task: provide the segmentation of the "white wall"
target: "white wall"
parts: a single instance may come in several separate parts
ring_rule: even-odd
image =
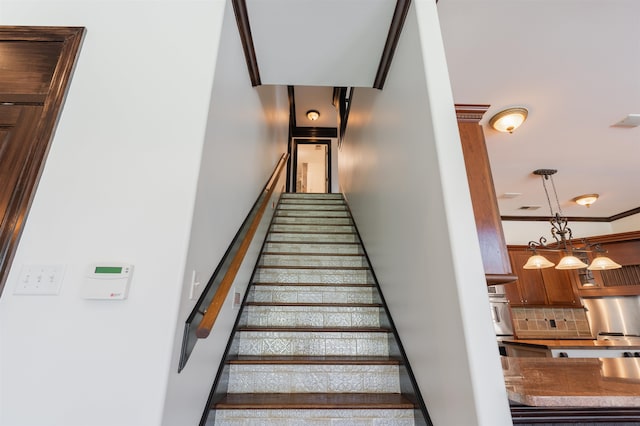
[[[570,221],[569,226],[573,233],[574,238],[585,238],[604,235],[636,231],[640,230],[640,214],[638,214],[611,222],[584,222]],[[511,245],[526,245],[530,241],[538,241],[541,236],[544,236],[548,242],[554,242],[550,232],[551,226],[548,221],[502,221],[502,225],[504,232],[506,243]]]
[[[616,221],[611,224],[613,233],[618,233],[636,231],[640,230],[640,214],[635,214],[637,215],[630,216]]]
[[[542,237],[547,238],[547,243],[551,243],[555,241],[551,235],[551,224],[547,221],[502,221],[502,225],[506,243],[510,245],[526,245],[531,241],[537,241]],[[570,222],[569,225],[572,231],[574,238],[584,238],[594,236],[610,234],[617,231],[613,231],[612,223],[606,222]]]
[[[427,0],[418,0],[412,4],[384,90],[356,89],[349,119],[349,127],[340,157],[340,184],[350,204],[398,330],[434,423],[438,425],[507,425],[511,422],[492,324],[480,254],[435,4]]]
[[[189,301],[184,300],[186,278],[194,268],[204,273],[214,265],[275,163],[277,146],[257,144],[259,134],[273,140],[280,135],[266,127],[263,104],[272,118],[278,92],[274,89],[259,95],[246,89],[228,106],[213,102],[211,114],[207,117],[214,73],[234,77],[230,80],[217,79],[213,94],[231,102],[230,89],[247,87],[240,80],[247,68],[229,69],[231,57],[215,68],[224,2],[204,0],[112,1],[0,0],[1,25],[55,25],[86,26],[88,30],[65,106],[0,305],[0,425],[95,426],[161,425],[169,374],[176,369],[175,352],[177,330]],[[91,301],[80,298],[88,265],[94,261],[121,260],[136,265],[128,300],[122,301]],[[59,296],[16,296],[12,294],[22,264],[65,264],[66,270]],[[246,113],[246,122],[257,123],[230,141],[231,128],[247,125],[234,116]],[[192,415],[191,408],[168,398],[175,410]],[[255,153],[242,163],[237,162],[241,152]],[[215,186],[207,179],[222,179],[226,184]],[[217,128],[222,120],[231,116],[230,124]],[[170,391],[181,384],[172,379]],[[199,175],[202,154],[206,160]]]
[[[177,373],[184,323],[197,301],[188,299],[192,271],[196,271],[198,277],[205,285],[273,170],[279,158],[287,149],[289,105],[286,87],[264,86],[255,89],[251,86],[232,8],[228,6],[225,12],[202,160],[190,242],[184,277],[170,369],[169,385],[162,424],[169,426],[195,425],[199,422],[238,311],[231,307],[234,292],[244,293],[248,284],[273,212],[271,203],[249,249],[224,306],[209,337],[198,342],[186,366],[181,373]],[[275,203],[286,182],[286,170],[283,170],[273,198]]]

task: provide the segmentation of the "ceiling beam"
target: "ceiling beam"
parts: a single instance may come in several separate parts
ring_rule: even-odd
[[[411,2],[411,0],[398,0],[396,5],[386,41],[378,68],[374,81],[373,87],[377,89],[382,90],[388,73],[390,68],[391,64],[400,36]]]
[[[252,86],[255,87],[261,85],[261,80],[253,41],[251,31],[246,4],[246,0],[232,0],[233,7],[246,61]]]

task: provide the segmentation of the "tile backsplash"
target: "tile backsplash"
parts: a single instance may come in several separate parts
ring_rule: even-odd
[[[522,307],[511,307],[512,317],[515,335],[519,338],[593,338],[584,308]]]

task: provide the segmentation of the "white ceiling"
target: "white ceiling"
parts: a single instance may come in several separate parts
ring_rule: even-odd
[[[563,212],[566,216],[589,217],[608,217],[640,207],[640,128],[610,127],[629,114],[640,114],[640,0],[440,0],[437,6],[440,19],[454,97],[456,104],[490,104],[483,125],[496,112],[510,106],[525,106],[529,111],[529,119],[513,134],[499,133],[485,125],[485,133],[501,215],[548,216],[549,211],[540,178],[530,173],[539,168],[558,169],[555,180]],[[262,83],[313,86],[372,86],[396,0],[246,0]],[[321,111],[322,122],[316,126],[327,126],[323,107],[331,111],[329,93],[296,87],[297,120],[299,126],[308,125],[300,114],[313,107],[315,95],[321,98],[313,108]],[[600,200],[588,209],[571,202],[572,197],[585,193],[600,193]],[[518,210],[522,206],[543,206],[538,211]],[[506,199],[501,196],[506,193],[522,193],[518,198]]]
[[[246,0],[247,8],[262,84],[273,84],[317,86],[351,86],[372,87],[386,40],[395,7],[396,0],[268,0]]]
[[[327,86],[323,87],[317,86],[296,86],[294,89],[296,108],[296,125],[299,127],[337,127],[338,125],[336,110],[333,104],[333,88]],[[317,110],[320,114],[319,120],[311,121],[306,117],[306,112],[310,110]]]
[[[499,133],[485,125],[485,133],[501,215],[548,215],[549,211],[540,178],[530,173],[537,168],[559,169],[555,179],[562,210],[569,216],[607,217],[640,207],[640,128],[616,128],[611,126],[629,114],[640,113],[640,3],[636,0],[440,0],[438,7],[455,103],[492,105],[482,122],[486,122],[494,113],[509,106],[522,105],[529,109],[529,119],[513,134]],[[571,198],[586,193],[600,193],[600,200],[588,209],[571,202]],[[522,205],[542,205],[536,212],[517,210]],[[506,199],[501,196],[510,192],[523,193],[518,198]]]

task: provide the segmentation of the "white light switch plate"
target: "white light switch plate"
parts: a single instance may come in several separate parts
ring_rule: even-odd
[[[23,265],[14,292],[17,295],[58,295],[64,274],[65,265]]]

